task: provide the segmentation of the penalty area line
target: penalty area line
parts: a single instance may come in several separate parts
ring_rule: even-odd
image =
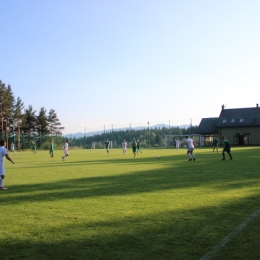
[[[224,247],[229,240],[236,235],[245,227],[253,220],[258,216],[260,215],[260,208],[257,210],[242,223],[235,229],[230,233],[219,243],[214,247],[212,251],[209,252],[200,259],[201,260],[208,260],[217,253],[220,249]]]

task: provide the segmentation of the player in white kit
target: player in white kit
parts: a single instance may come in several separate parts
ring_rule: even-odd
[[[187,150],[187,154],[190,162],[191,161],[193,160],[194,162],[196,159],[194,154],[193,153],[195,145],[195,143],[193,139],[188,137],[189,136],[185,136],[186,138]]]
[[[68,155],[69,157],[69,151],[68,146],[69,148],[69,142],[71,141],[67,140],[66,139],[66,144],[65,142],[63,150],[64,152],[64,156],[62,156],[62,157],[63,162]]]
[[[124,140],[122,143],[123,154],[126,155],[127,147],[127,142]]]
[[[8,189],[4,187],[5,170],[4,165],[4,159],[5,157],[14,164],[13,160],[8,156],[8,153],[6,147],[6,141],[2,140],[0,143],[0,190],[3,190]]]

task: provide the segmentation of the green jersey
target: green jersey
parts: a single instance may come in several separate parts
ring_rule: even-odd
[[[137,150],[137,142],[133,142],[132,144],[132,148],[134,152]]]
[[[110,142],[107,141],[103,143],[105,144],[107,149],[109,148],[109,146]]]
[[[142,143],[138,141],[137,144],[137,148],[139,149],[141,144]]]
[[[50,150],[52,150],[53,152],[54,148],[54,144],[52,142],[50,145]]]

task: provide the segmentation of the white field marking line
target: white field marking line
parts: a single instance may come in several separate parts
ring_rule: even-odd
[[[201,260],[208,260],[213,256],[223,247],[224,247],[229,240],[236,235],[245,227],[254,219],[258,216],[260,215],[260,208],[257,210],[250,216],[241,224],[224,238],[221,242],[214,247],[212,251],[209,252],[200,259]]]
[[[235,173],[249,174],[259,174],[260,172],[237,172]],[[223,173],[223,171],[203,171],[206,173]],[[233,171],[227,171],[224,173],[233,173]]]

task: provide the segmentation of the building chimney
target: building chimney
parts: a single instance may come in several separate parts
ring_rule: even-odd
[[[256,105],[257,109],[259,106],[258,102]]]
[[[225,105],[223,103],[222,107],[222,111],[225,110]]]

